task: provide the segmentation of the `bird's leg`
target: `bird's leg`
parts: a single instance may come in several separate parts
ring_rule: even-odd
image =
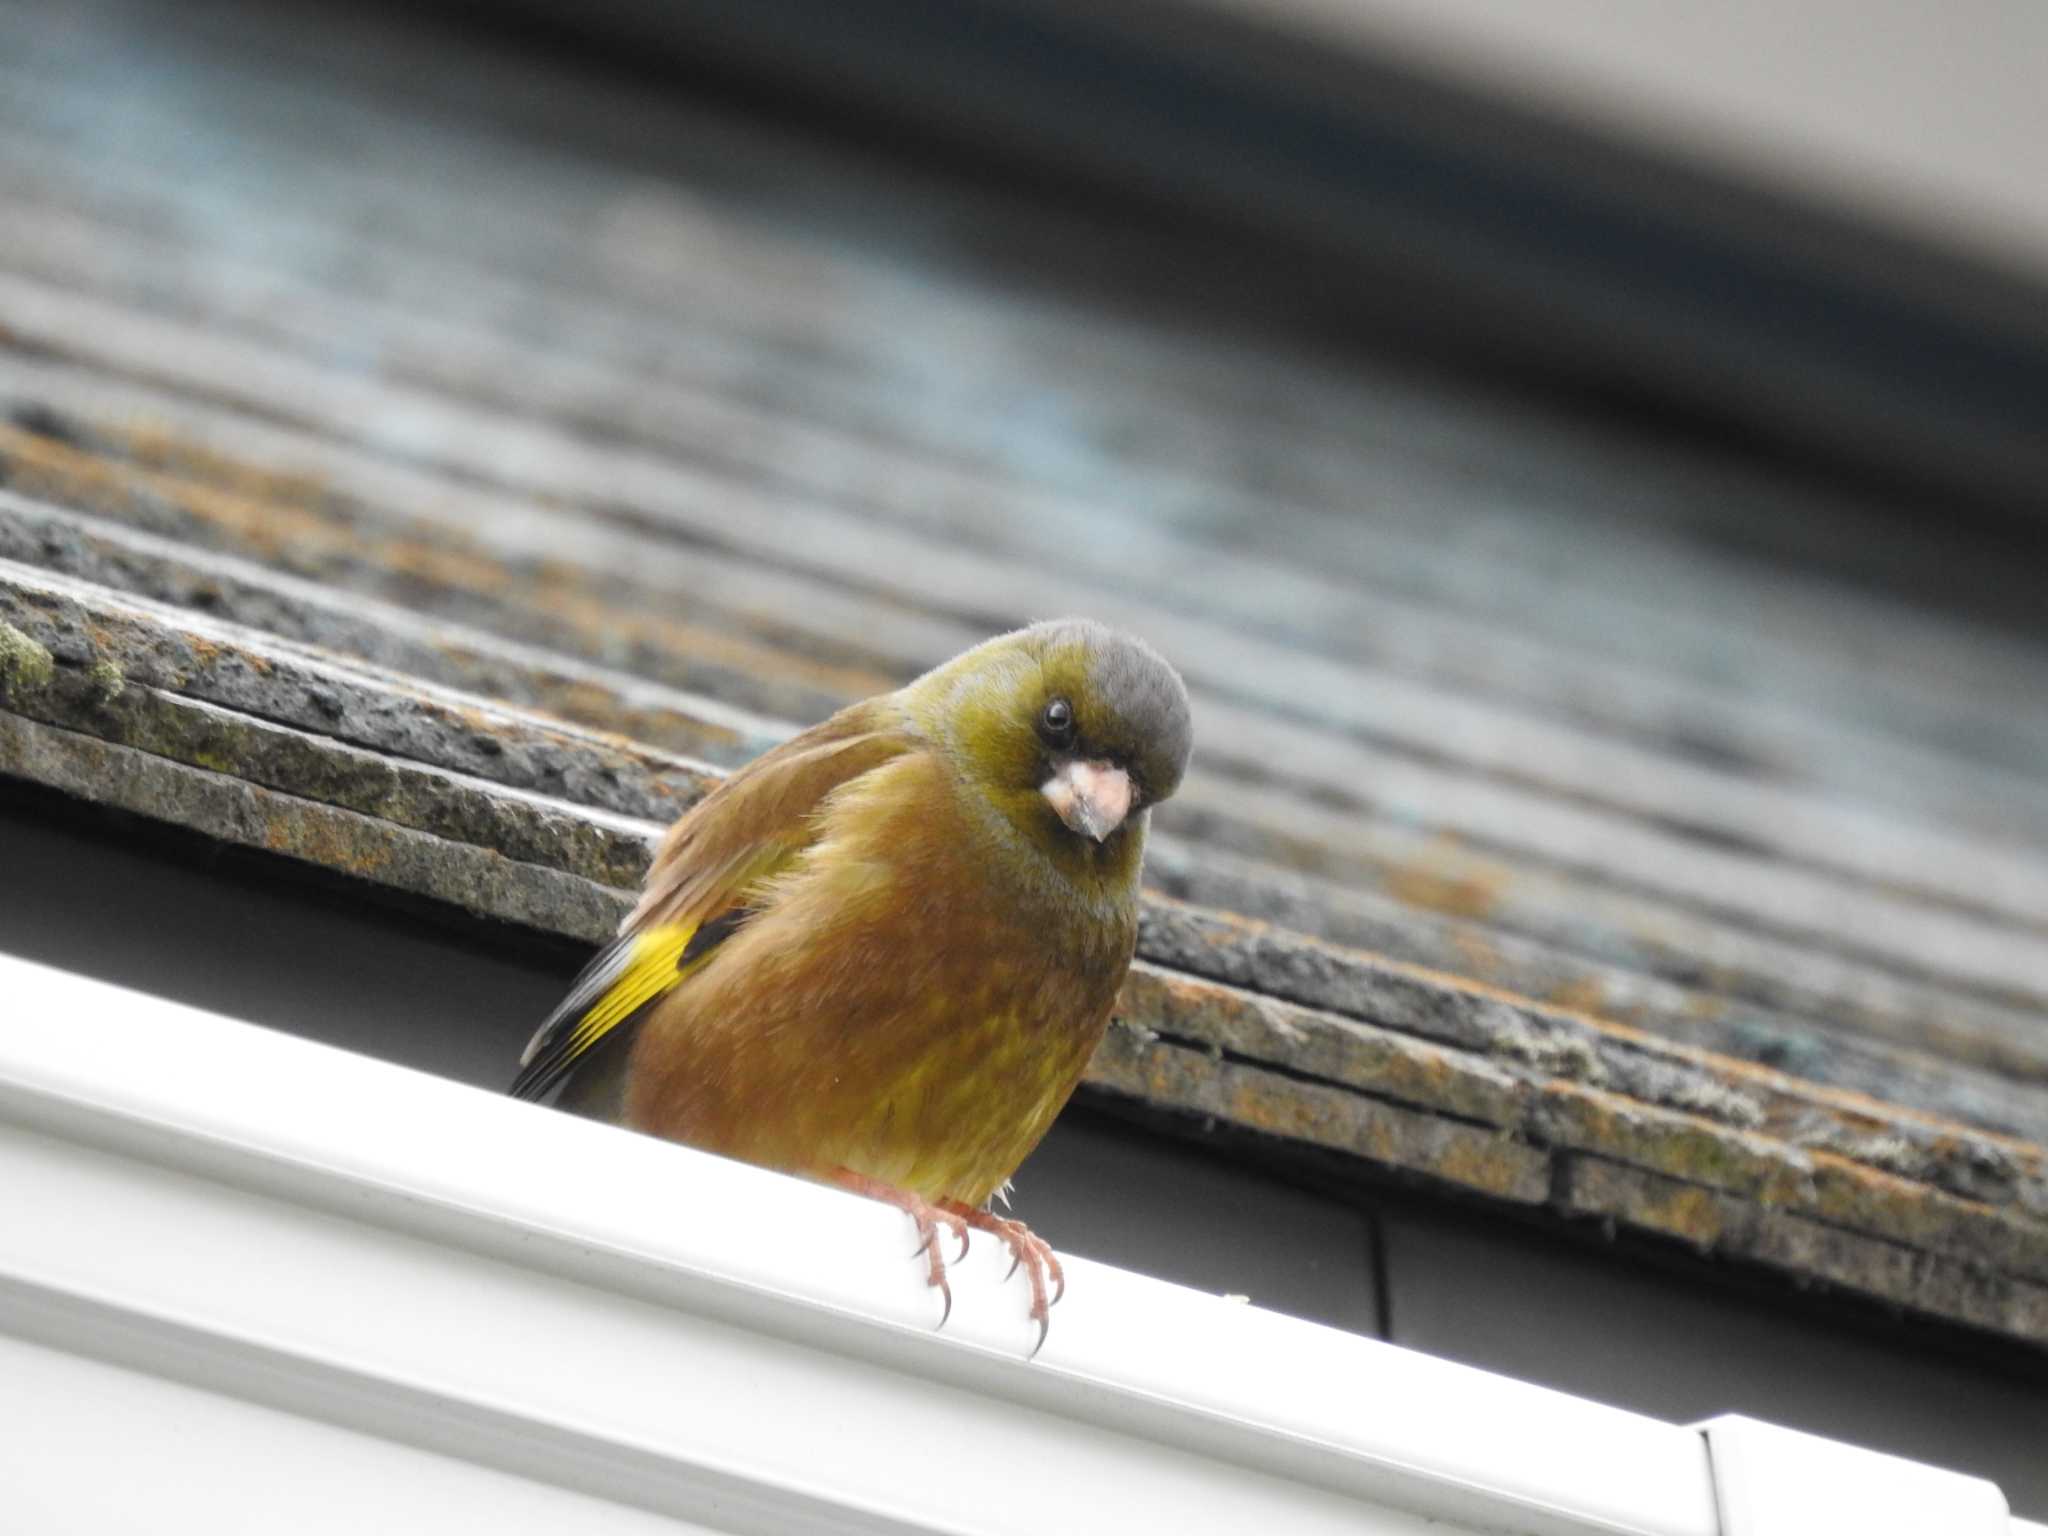
[[[1040,1334],[1033,1355],[1042,1347],[1049,1329],[1049,1309],[1064,1296],[1064,1273],[1051,1247],[1020,1221],[996,1215],[993,1211],[954,1200],[940,1200],[940,1209],[969,1227],[990,1232],[1003,1241],[1013,1254],[1013,1263],[1005,1278],[1022,1266],[1027,1273],[1032,1299],[1030,1317],[1039,1324]],[[1053,1288],[1048,1296],[1048,1276]]]
[[[929,1202],[912,1192],[873,1177],[841,1167],[827,1172],[825,1180],[853,1193],[897,1207],[913,1218],[920,1242],[913,1255],[927,1259],[928,1284],[939,1289],[945,1301],[939,1328],[943,1328],[950,1315],[952,1296],[944,1258],[938,1240],[938,1228],[947,1228],[961,1243],[953,1262],[965,1257],[968,1250],[968,1226],[973,1224],[951,1208]]]

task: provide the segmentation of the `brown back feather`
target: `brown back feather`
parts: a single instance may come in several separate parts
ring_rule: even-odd
[[[641,899],[620,929],[625,934],[659,924],[702,924],[747,903],[749,893],[788,865],[817,836],[816,810],[834,790],[885,762],[922,745],[892,695],[855,703],[743,767],[670,829],[648,872]]]

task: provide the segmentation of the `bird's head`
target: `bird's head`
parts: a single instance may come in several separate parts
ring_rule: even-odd
[[[1090,620],[1070,619],[1041,623],[985,642],[918,680],[906,691],[922,729],[946,751],[971,789],[981,794],[1011,829],[1064,865],[1108,873],[1126,864],[1134,877],[1148,810],[1174,793],[1191,754],[1191,724],[1187,691],[1175,670],[1145,642]]]

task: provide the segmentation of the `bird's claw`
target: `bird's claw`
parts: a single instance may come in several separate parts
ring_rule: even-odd
[[[1031,1292],[1030,1318],[1039,1324],[1039,1335],[1030,1355],[1035,1357],[1049,1333],[1049,1308],[1064,1297],[1065,1281],[1062,1266],[1050,1246],[1020,1221],[996,1215],[991,1211],[946,1201],[945,1209],[972,1227],[993,1233],[1011,1249],[1013,1261],[1005,1276],[1006,1281],[1021,1268],[1026,1271]],[[1048,1277],[1052,1288],[1048,1295]]]
[[[841,1168],[829,1174],[830,1181],[850,1191],[897,1207],[912,1217],[919,1241],[911,1256],[927,1259],[927,1285],[939,1290],[943,1299],[942,1314],[937,1327],[942,1330],[950,1318],[953,1300],[948,1274],[948,1262],[944,1257],[937,1237],[942,1226],[959,1240],[959,1250],[952,1262],[957,1263],[969,1253],[969,1222],[958,1213],[884,1181]]]
[[[939,1207],[928,1207],[925,1212],[910,1211],[917,1223],[921,1241],[912,1256],[924,1256],[936,1241],[938,1228],[944,1225],[957,1239],[960,1247],[951,1260],[942,1261],[947,1264],[957,1264],[966,1258],[970,1249],[970,1240],[967,1223],[951,1212]]]
[[[938,1229],[944,1219],[927,1212],[912,1211],[921,1239],[912,1257],[923,1256],[927,1258],[927,1284],[940,1290],[943,1300],[942,1315],[937,1327],[942,1329],[950,1318],[953,1296],[947,1274],[947,1266],[938,1246]]]
[[[938,1234],[942,1226],[960,1240],[954,1263],[968,1255],[971,1228],[991,1232],[1010,1249],[1014,1260],[1004,1280],[1024,1269],[1031,1292],[1030,1318],[1039,1325],[1038,1337],[1028,1358],[1035,1358],[1049,1334],[1049,1308],[1064,1297],[1065,1281],[1062,1266],[1050,1246],[1019,1221],[995,1215],[992,1211],[951,1200],[933,1202],[881,1180],[841,1168],[828,1174],[830,1181],[850,1191],[894,1206],[912,1217],[919,1241],[912,1255],[926,1260],[927,1283],[940,1291],[944,1302],[939,1329],[950,1319],[953,1297]]]

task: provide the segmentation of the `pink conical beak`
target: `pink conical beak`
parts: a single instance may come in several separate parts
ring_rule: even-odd
[[[1108,762],[1073,759],[1062,762],[1040,790],[1067,828],[1101,843],[1123,823],[1131,809],[1133,789],[1129,774]]]

